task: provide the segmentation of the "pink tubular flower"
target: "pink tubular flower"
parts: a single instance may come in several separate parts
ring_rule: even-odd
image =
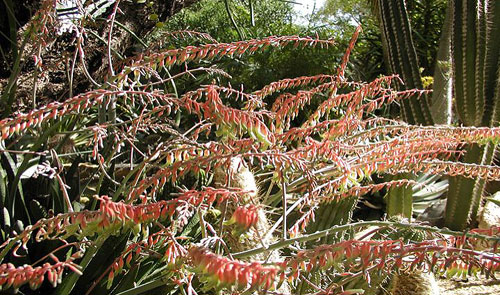
[[[237,208],[233,214],[231,220],[230,218],[229,224],[235,224],[239,227],[246,231],[257,224],[258,220],[258,209],[256,206],[252,205],[244,205],[246,206],[241,206]]]
[[[250,287],[254,289],[260,289],[267,290],[276,287],[277,281],[281,278],[278,276],[280,268],[273,266],[264,266],[258,262],[247,263],[231,259],[217,255],[202,247],[192,247],[189,251],[191,261],[197,272],[207,276],[223,286],[236,286],[240,288],[245,288]]]
[[[73,263],[74,257],[72,257],[66,261],[59,261],[55,256],[51,256],[56,262],[55,264],[45,263],[41,266],[33,267],[30,265],[25,265],[17,267],[10,263],[0,264],[0,288],[4,290],[11,287],[16,289],[23,285],[28,283],[31,289],[38,289],[42,284],[46,275],[49,282],[55,287],[61,280],[62,275],[65,268],[68,268],[81,276],[79,266]]]

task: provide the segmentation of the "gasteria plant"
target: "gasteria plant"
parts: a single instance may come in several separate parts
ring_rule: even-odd
[[[418,268],[451,276],[461,276],[481,272],[489,276],[500,270],[500,258],[497,245],[500,240],[500,227],[459,232],[400,221],[369,221],[351,222],[352,211],[360,196],[395,187],[405,187],[414,181],[405,179],[382,182],[371,181],[373,175],[425,172],[431,174],[500,180],[500,167],[451,161],[464,152],[462,146],[496,144],[500,139],[500,128],[450,127],[421,127],[375,116],[376,111],[393,102],[400,102],[426,94],[424,89],[393,90],[393,85],[402,82],[398,76],[385,76],[368,83],[347,80],[345,70],[358,33],[358,28],[336,73],[279,80],[251,93],[215,83],[188,88],[197,81],[183,79],[202,73],[228,76],[220,69],[199,66],[219,59],[244,56],[259,51],[293,46],[301,48],[335,46],[335,41],[309,37],[285,36],[227,43],[213,43],[176,49],[161,49],[141,54],[118,65],[108,64],[112,68],[100,86],[60,102],[50,102],[39,108],[11,116],[0,121],[3,155],[8,161],[1,161],[10,192],[4,200],[13,208],[32,200],[22,199],[34,176],[49,178],[53,188],[48,195],[49,203],[60,203],[54,211],[35,219],[34,209],[26,209],[27,223],[21,228],[5,227],[0,250],[0,287],[28,293],[39,288],[48,294],[142,294],[159,287],[166,293],[198,294],[223,289],[237,294],[274,290],[286,283],[289,290],[311,290],[317,294],[363,294],[357,283],[361,277],[369,284],[371,276]],[[51,137],[57,130],[62,134],[81,134],[83,143],[73,146],[84,165],[77,167],[83,173],[100,176],[87,181],[95,195],[89,198],[89,188],[77,192],[77,198],[70,198],[64,174],[74,155],[61,155],[30,139],[38,136]],[[246,186],[231,184],[233,163],[248,165],[261,181],[260,192],[244,190]],[[234,222],[241,235],[253,229],[261,245],[243,250],[226,241],[228,225]],[[314,225],[316,212],[330,205],[328,221]],[[31,166],[35,172],[10,175],[15,163],[22,160],[25,172]],[[256,230],[260,218],[267,218],[274,223],[266,233]],[[215,171],[229,171],[223,185],[213,183]],[[111,109],[114,115],[103,121],[95,116]],[[234,210],[231,220],[225,223],[226,210],[230,204]],[[258,193],[263,196],[251,204],[247,197]],[[317,272],[324,274],[319,280],[310,278]],[[15,223],[11,216],[3,215],[10,225]],[[188,90],[180,93],[171,82]],[[77,41],[77,53],[86,49]],[[49,209],[39,202],[38,210]],[[319,238],[327,244],[316,245]],[[475,250],[480,244],[486,251]],[[47,14],[55,12],[44,6]],[[204,36],[200,42],[213,40]],[[279,250],[282,255],[271,255]],[[117,0],[114,13],[120,4]]]

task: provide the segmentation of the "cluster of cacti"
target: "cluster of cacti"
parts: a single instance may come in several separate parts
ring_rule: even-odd
[[[413,99],[403,104],[402,109],[406,121],[412,124],[431,125],[434,121],[442,124],[451,122],[450,115],[446,113],[450,107],[439,107],[450,104],[453,95],[456,110],[454,121],[464,126],[483,126],[496,127],[499,117],[498,107],[500,88],[498,83],[500,44],[496,37],[500,32],[500,6],[498,1],[479,0],[457,1],[449,0],[447,14],[442,33],[439,57],[435,71],[436,82],[433,87],[435,103],[441,113],[431,110],[426,99]],[[418,70],[418,63],[412,38],[411,28],[406,7],[406,0],[396,1],[373,1],[378,14],[384,39],[384,50],[392,72],[402,76],[406,88],[422,87],[422,78]],[[464,230],[472,220],[474,225],[484,192],[485,181],[481,179],[468,179],[458,176],[450,179],[445,217],[445,225],[450,228]],[[481,147],[475,145],[468,147],[466,155],[460,159],[464,162],[491,165],[495,151],[495,144],[489,144]]]

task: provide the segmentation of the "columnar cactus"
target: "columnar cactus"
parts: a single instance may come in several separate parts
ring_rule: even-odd
[[[456,1],[450,1],[452,13],[451,49],[454,81],[453,82],[457,114],[463,125],[470,126],[495,126],[500,119],[500,38],[500,2],[492,0],[482,0]],[[451,179],[449,190],[445,221],[446,226],[453,229],[463,229],[468,225],[469,219],[475,219],[481,201],[481,197],[484,189],[485,181],[471,179],[467,180],[461,177]],[[495,149],[495,145],[489,144],[483,147],[473,146],[468,149],[464,161],[472,163],[488,164],[492,162]]]
[[[499,82],[500,30],[500,2],[492,0],[471,0],[465,1],[449,0],[450,25],[453,86],[457,116],[461,124],[468,126],[486,126],[493,127],[500,119],[500,86]],[[406,87],[421,87],[420,76],[414,47],[411,37],[410,26],[404,0],[395,1],[373,1],[379,17],[383,34],[385,55],[393,72],[402,76]],[[445,221],[447,227],[455,229],[465,229],[470,219],[474,219],[477,214],[484,188],[485,181],[453,177],[450,182]],[[433,122],[426,99],[406,101],[402,108],[405,119],[410,123],[427,125]],[[473,145],[468,148],[466,155],[462,160],[467,163],[486,164],[492,163],[495,147],[492,143],[481,147]],[[434,84],[434,91],[442,93],[447,83]],[[449,33],[444,29],[443,34]]]

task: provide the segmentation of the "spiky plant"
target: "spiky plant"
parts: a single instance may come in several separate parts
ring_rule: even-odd
[[[47,181],[53,189],[46,195],[47,204],[39,204],[37,212],[49,211],[45,205],[56,204],[57,211],[48,212],[15,229],[5,226],[0,249],[0,287],[5,290],[35,293],[38,289],[47,294],[139,294],[153,292],[192,294],[223,292],[247,293],[277,290],[287,280],[293,293],[299,288],[321,294],[355,294],[364,292],[357,283],[361,277],[368,285],[372,276],[417,268],[451,276],[482,272],[490,276],[499,270],[500,261],[497,244],[500,239],[500,228],[477,229],[464,233],[400,221],[350,221],[352,211],[361,196],[394,187],[403,187],[415,182],[407,179],[375,182],[370,178],[375,175],[425,172],[429,174],[500,180],[500,167],[453,161],[455,155],[464,153],[461,147],[465,145],[496,143],[500,138],[500,128],[448,127],[421,127],[375,116],[375,112],[395,101],[404,101],[428,93],[419,89],[395,90],[393,86],[401,82],[399,76],[384,76],[370,82],[349,81],[345,71],[359,28],[335,73],[279,80],[251,93],[218,84],[196,85],[196,75],[203,73],[229,76],[222,69],[199,66],[221,59],[291,46],[304,50],[314,46],[326,48],[336,45],[333,40],[293,36],[272,37],[229,43],[212,43],[203,34],[202,45],[154,50],[114,65],[98,87],[60,102],[49,102],[40,107],[10,116],[0,121],[3,155],[10,161],[2,161],[2,168],[24,170],[2,175],[10,190],[6,199],[13,208],[19,207],[34,175]],[[54,133],[79,134],[82,144],[74,144],[80,160],[48,150],[44,143]],[[255,187],[232,183],[235,159],[260,176],[260,198],[253,199]],[[64,175],[73,160],[82,173],[93,175],[72,198]],[[250,242],[243,248],[223,230],[230,224]],[[225,181],[213,181],[220,170],[228,172]],[[224,204],[233,209],[232,214],[218,214],[214,208],[223,210]],[[261,216],[269,217],[270,227],[259,226]],[[486,248],[483,253],[470,247],[479,243]],[[76,41],[76,53],[85,52],[85,47]],[[44,12],[50,16],[55,12],[45,5]],[[23,173],[31,166],[35,174]],[[114,14],[121,3],[115,2]],[[3,216],[12,225],[13,219]]]
[[[499,87],[498,83],[499,63],[499,42],[497,36],[500,31],[500,6],[498,1],[449,1],[447,21],[443,33],[440,56],[444,59],[441,63],[447,62],[446,56],[451,56],[451,62],[456,115],[460,123],[466,126],[496,126],[499,119],[497,110]],[[410,87],[419,87],[421,79],[411,36],[411,29],[407,14],[405,1],[373,1],[380,16],[380,21],[385,43],[385,49],[392,71],[401,75]],[[485,181],[481,179],[468,179],[461,177],[452,177],[450,181],[445,218],[446,227],[463,230],[471,220],[475,221],[484,191]],[[427,125],[432,123],[429,107],[424,100],[414,101],[402,105],[407,122]],[[494,143],[483,146],[471,145],[461,161],[488,165],[492,163],[495,147]],[[443,75],[443,67],[451,67],[437,62],[436,76],[440,82],[434,85],[434,92],[446,101],[451,93]],[[444,114],[437,116],[442,118]]]
[[[500,78],[500,42],[497,37],[500,32],[500,3],[496,1],[451,1],[453,17],[451,41],[455,98],[457,114],[464,126],[497,126],[500,119],[500,86],[498,82]],[[464,229],[471,219],[475,221],[484,191],[485,181],[480,179],[471,180],[458,177],[450,180],[449,194],[446,210],[446,226],[456,229]],[[475,145],[469,148],[463,160],[469,163],[491,164],[497,145],[489,144],[483,147]]]

